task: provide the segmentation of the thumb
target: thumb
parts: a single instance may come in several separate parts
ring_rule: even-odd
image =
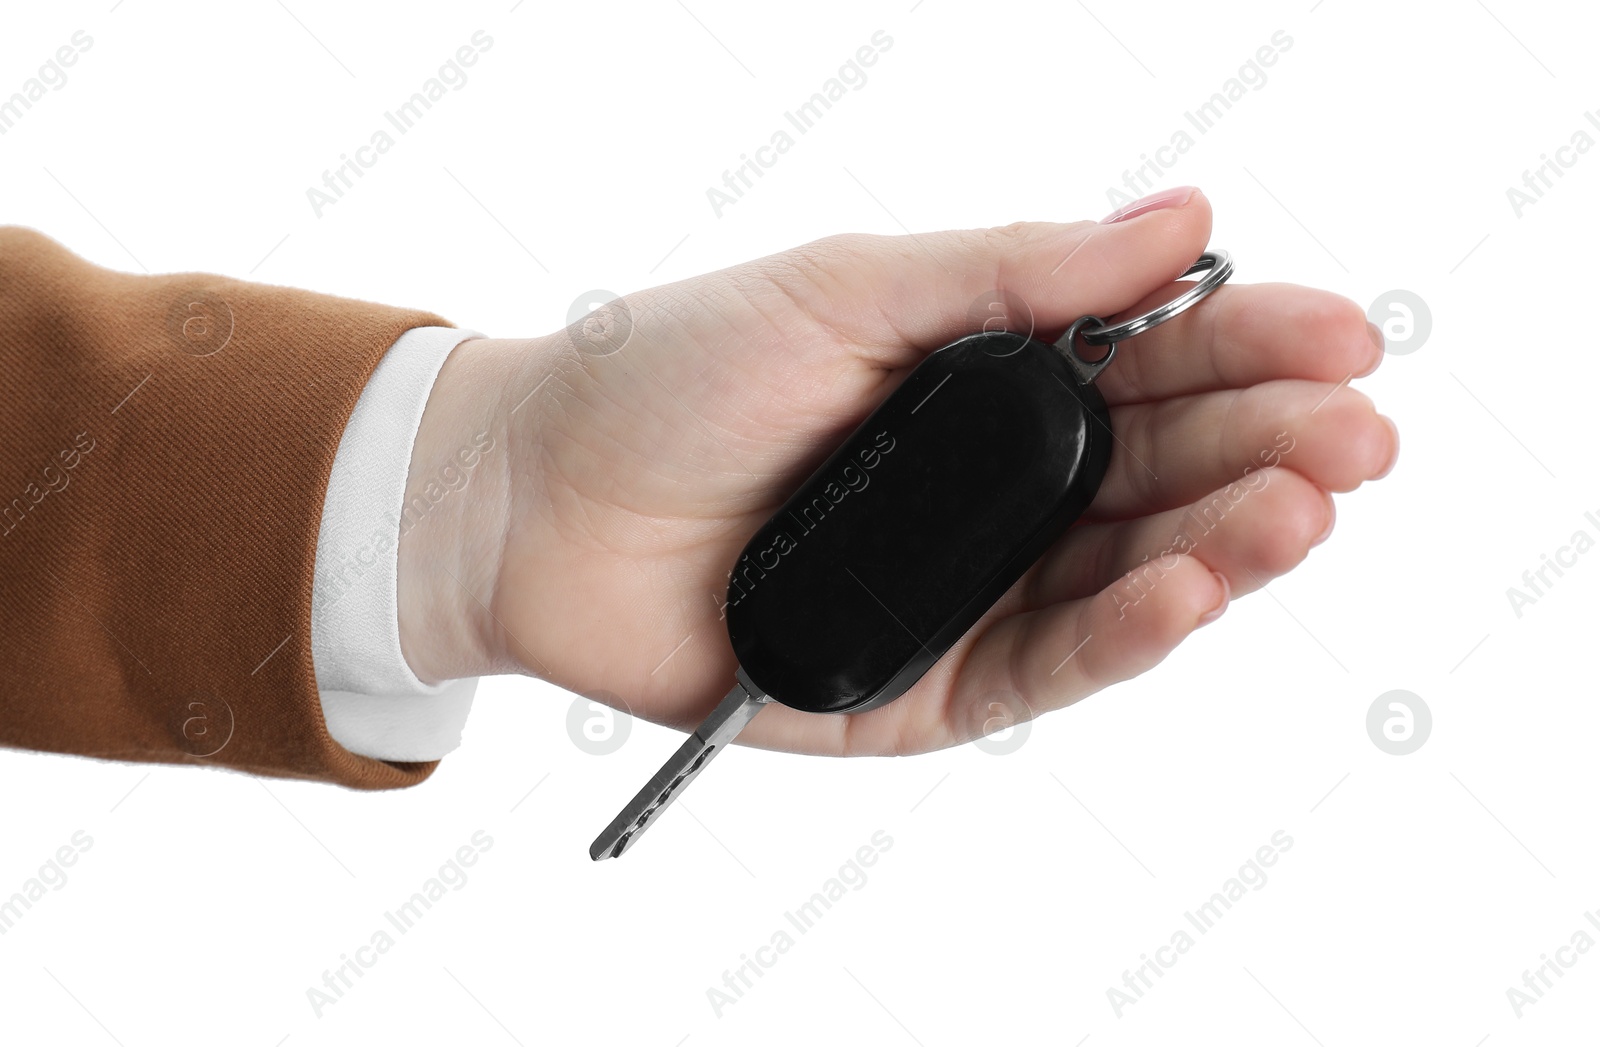
[[[789,299],[839,335],[839,340],[885,368],[914,364],[926,351],[982,328],[987,318],[1003,319],[1008,330],[1061,331],[1083,315],[1111,317],[1179,278],[1205,249],[1211,232],[1211,208],[1201,190],[1181,186],[1137,201],[1098,222],[1058,223],[1020,222],[1005,227],[896,236],[846,235],[827,238],[759,263]]]

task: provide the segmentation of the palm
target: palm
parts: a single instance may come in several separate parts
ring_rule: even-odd
[[[1208,214],[1199,214],[1186,244],[1170,236],[1122,268],[1136,274],[1110,297],[1073,297],[1084,270],[1068,264],[1049,277],[962,247],[958,237],[832,242],[627,298],[634,328],[621,350],[605,355],[567,344],[538,403],[536,435],[514,440],[513,524],[496,590],[496,613],[522,666],[577,691],[616,695],[635,714],[684,727],[698,720],[731,684],[735,664],[720,611],[729,569],[751,533],[926,352],[965,332],[967,302],[997,285],[1053,307],[1039,310],[1042,326],[1059,327],[1082,313],[1124,310],[1162,286],[1203,248]],[[814,716],[775,706],[751,724],[742,741],[822,754],[912,752],[953,744],[1013,718],[1059,706],[1157,663],[1225,593],[1213,571],[1242,593],[1294,565],[1322,530],[1329,510],[1327,491],[1348,489],[1379,470],[1388,457],[1388,432],[1362,396],[1344,388],[1313,416],[1309,409],[1375,353],[1354,308],[1329,296],[1290,288],[1227,289],[1205,307],[1130,345],[1102,380],[1119,437],[1110,471],[1090,513],[905,696],[861,716]],[[1234,481],[1285,430],[1295,442],[1282,470],[1175,564],[1146,597],[1116,586],[1119,576],[1170,548],[1183,508]],[[1123,227],[1033,227],[1032,236],[1066,245],[1099,235],[1080,255],[1138,238],[1137,222]]]

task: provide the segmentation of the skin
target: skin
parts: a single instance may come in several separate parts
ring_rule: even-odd
[[[735,664],[720,611],[729,569],[749,536],[925,354],[972,330],[969,304],[998,288],[1031,306],[1035,328],[1049,339],[1080,316],[1123,317],[1172,295],[1171,283],[1208,245],[1211,206],[1197,190],[1183,200],[1112,223],[1033,224],[902,237],[841,235],[718,272],[626,296],[633,329],[620,351],[565,331],[533,340],[469,340],[452,352],[429,399],[412,458],[409,487],[420,494],[475,441],[492,441],[458,485],[401,537],[399,583],[401,648],[422,680],[507,672],[531,673],[577,693],[611,692],[606,699],[648,719],[691,730],[731,686]],[[907,754],[935,750],[1070,703],[1149,669],[1236,598],[1291,570],[1333,529],[1333,495],[1388,474],[1398,454],[1398,432],[1347,379],[1372,373],[1382,359],[1381,339],[1354,302],[1323,291],[1285,285],[1226,286],[1181,317],[1125,343],[1100,380],[1118,437],[1108,475],[1090,510],[911,691],[884,707],[858,716],[820,716],[771,705],[740,736],[743,744],[823,755]],[[1215,528],[1174,550],[1186,513],[1233,484],[1231,508]]]

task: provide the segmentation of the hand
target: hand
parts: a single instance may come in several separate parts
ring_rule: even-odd
[[[418,489],[479,432],[491,443],[462,490],[447,496],[400,540],[401,636],[407,659],[424,680],[511,670],[533,673],[577,692],[612,691],[636,715],[690,729],[731,686],[735,664],[720,612],[730,568],[749,536],[925,354],[970,331],[969,304],[997,287],[1029,304],[1040,332],[1058,332],[1080,316],[1128,314],[1172,295],[1171,282],[1205,250],[1212,226],[1209,202],[1196,190],[1109,223],[1043,224],[899,237],[839,236],[702,277],[626,296],[633,332],[620,350],[605,356],[565,332],[529,341],[469,341],[452,353],[428,403],[410,472]],[[1295,567],[1333,528],[1333,493],[1385,475],[1398,455],[1398,432],[1346,379],[1371,373],[1382,359],[1381,338],[1352,301],[1289,285],[1227,286],[1182,316],[1124,344],[1100,380],[1118,437],[1104,483],[1089,512],[902,698],[861,716],[810,715],[773,704],[739,739],[763,747],[822,754],[907,754],[957,744],[1015,718],[1058,708],[1152,667],[1229,602]]]

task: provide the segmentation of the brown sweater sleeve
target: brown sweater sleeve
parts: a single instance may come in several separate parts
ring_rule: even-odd
[[[408,328],[447,323],[430,314],[203,274],[131,275],[98,268],[32,229],[0,227],[0,459],[0,745],[123,760],[221,765],[258,774],[321,780],[371,789],[413,785],[429,775],[437,763],[390,763],[351,754],[325,728],[312,665],[310,615],[314,559],[324,495],[339,440],[361,390],[388,347]]]

